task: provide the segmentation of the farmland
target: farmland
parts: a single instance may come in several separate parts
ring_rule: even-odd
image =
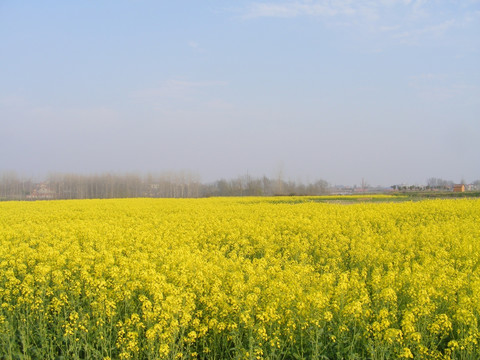
[[[330,203],[316,197],[248,198],[81,200],[0,203],[0,358],[13,359],[363,359],[413,358],[418,359],[479,359],[480,353],[478,324],[480,316],[480,201],[476,199],[445,199],[393,202],[384,196],[367,203],[351,197],[346,203]]]

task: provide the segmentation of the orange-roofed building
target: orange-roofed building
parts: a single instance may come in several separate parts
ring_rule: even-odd
[[[455,184],[453,188],[453,192],[465,192],[465,185],[463,184]]]

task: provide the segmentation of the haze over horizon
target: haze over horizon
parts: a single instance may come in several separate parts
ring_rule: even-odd
[[[141,0],[62,2],[57,0],[44,2],[0,0],[0,171],[14,171],[28,176],[57,172],[93,173],[114,172],[158,173],[185,170],[199,174],[204,182],[244,175],[276,177],[280,172],[285,179],[307,181],[322,178],[333,184],[358,185],[363,177],[370,185],[423,184],[431,177],[470,182],[480,178],[480,1],[368,0],[239,1],[227,3],[219,0],[175,2]]]

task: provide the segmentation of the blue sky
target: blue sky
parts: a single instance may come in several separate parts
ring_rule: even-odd
[[[13,170],[24,175],[42,175],[51,171],[88,173],[105,172],[156,172],[186,170],[199,174],[204,182],[243,174],[277,176],[281,171],[286,179],[306,181],[322,178],[333,184],[357,185],[363,177],[371,185],[390,185],[398,183],[425,183],[428,177],[439,177],[455,181],[480,179],[480,1],[402,0],[214,1],[148,1],[144,0],[90,1],[20,1],[0,0],[0,172]]]

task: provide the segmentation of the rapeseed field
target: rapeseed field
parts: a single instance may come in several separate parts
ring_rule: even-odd
[[[209,199],[137,199],[24,202],[0,202],[0,359],[465,359],[480,359],[480,200],[434,200],[417,202],[334,204],[317,202],[314,198],[213,198]]]

